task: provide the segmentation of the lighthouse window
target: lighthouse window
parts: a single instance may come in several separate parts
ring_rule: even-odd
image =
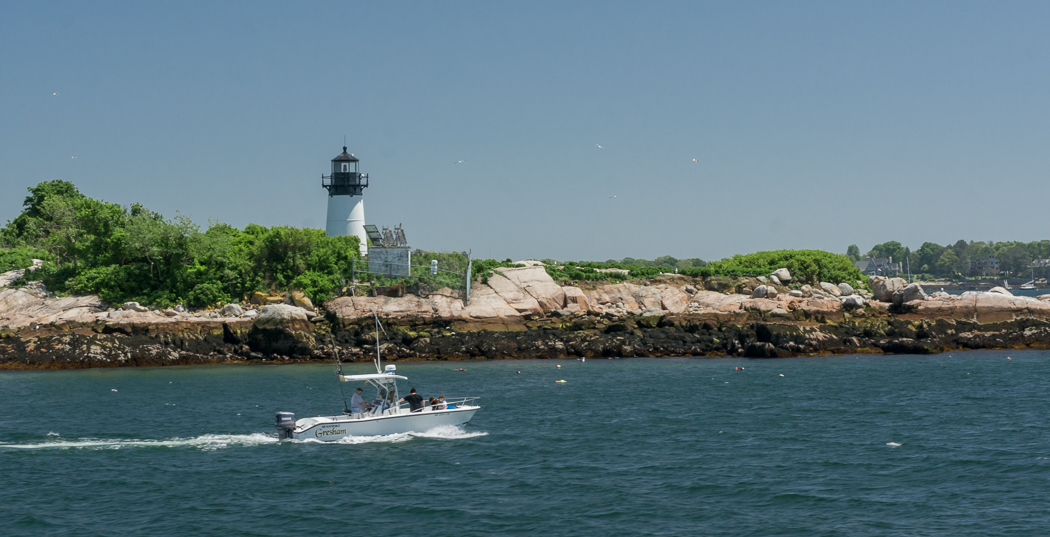
[[[348,164],[344,163],[343,165],[342,163],[342,170],[343,172],[347,172],[348,170]]]

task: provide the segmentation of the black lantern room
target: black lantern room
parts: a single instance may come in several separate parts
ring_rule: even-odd
[[[329,191],[329,196],[343,195],[354,196],[363,196],[363,189],[368,186],[368,175],[359,173],[359,160],[351,154],[347,153],[345,145],[341,154],[332,159],[331,176],[322,175],[322,186]]]

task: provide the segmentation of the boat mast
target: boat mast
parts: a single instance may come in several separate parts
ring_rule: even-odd
[[[342,385],[343,380],[343,376],[341,368],[341,360],[339,359],[337,347],[334,342],[334,336],[329,333],[329,338],[333,353],[333,358],[336,364],[336,370],[339,387],[344,404],[344,413],[349,413],[349,408],[346,401],[345,392]]]
[[[372,307],[372,311],[374,318],[375,325],[376,345],[376,351],[375,364],[377,373],[382,373],[381,364],[380,348],[379,335],[381,326],[376,310]]]

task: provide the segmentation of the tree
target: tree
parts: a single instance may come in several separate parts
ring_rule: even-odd
[[[0,234],[0,244],[9,247],[27,244],[39,243],[44,237],[51,212],[59,209],[57,205],[47,206],[49,200],[62,199],[72,203],[84,197],[71,182],[60,180],[52,180],[28,188],[30,195],[25,198],[23,205],[23,212],[6,226]],[[63,211],[63,216],[68,216],[67,212]]]
[[[861,254],[859,248],[856,244],[852,244],[848,246],[846,256],[853,262],[857,261],[861,259]]]
[[[920,266],[926,266],[928,269],[922,269],[924,272],[935,266],[938,260],[946,248],[944,247],[932,242],[924,242],[920,248],[914,253],[918,255],[918,260],[913,260],[913,264]]]
[[[935,266],[938,273],[943,276],[950,277],[955,273],[959,259],[954,249],[945,249],[945,250],[937,261]]]
[[[891,241],[874,246],[869,254],[877,258],[892,258],[899,262],[903,261],[905,250],[904,246],[899,241]]]
[[[1029,266],[1032,260],[1028,250],[1022,243],[1016,243],[1001,251],[997,256],[998,264],[1000,269],[1007,271],[1014,275],[1027,274]]]
[[[45,198],[38,209],[40,216],[38,220],[45,235],[44,243],[53,256],[60,264],[66,262],[71,263],[74,270],[76,270],[80,247],[84,234],[84,229],[78,214],[79,199],[56,196]]]
[[[969,251],[970,244],[965,241],[960,239],[954,245],[950,246],[955,254],[956,264],[954,270],[964,274],[968,273],[969,271],[971,257]]]
[[[1033,259],[1043,259],[1050,258],[1050,240],[1044,240],[1040,241],[1032,241],[1026,245],[1029,255]]]
[[[662,256],[655,258],[652,265],[657,266],[672,270],[677,267],[678,259],[671,256]]]

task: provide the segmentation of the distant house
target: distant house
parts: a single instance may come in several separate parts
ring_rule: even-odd
[[[970,276],[997,276],[999,272],[996,256],[992,253],[972,259],[970,265]]]
[[[869,257],[854,262],[854,266],[863,274],[869,276],[882,276],[895,277],[899,275],[902,269],[901,263],[894,263],[892,257],[888,258],[873,258]]]
[[[1050,259],[1035,259],[1030,265],[1035,276],[1038,277],[1046,278],[1050,277]]]

